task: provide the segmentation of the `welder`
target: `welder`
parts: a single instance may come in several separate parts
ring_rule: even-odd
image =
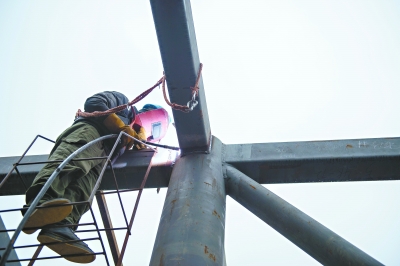
[[[88,200],[103,166],[106,160],[90,160],[72,161],[60,172],[43,197],[39,202],[38,206],[44,206],[59,205],[53,207],[36,209],[26,222],[23,232],[31,234],[37,230],[28,227],[40,227],[51,225],[42,229],[37,238],[40,243],[61,242],[54,245],[48,245],[48,247],[68,260],[79,263],[89,263],[95,260],[95,254],[87,245],[76,236],[74,232],[81,217],[89,208],[88,204],[71,205],[72,202],[80,202]],[[140,140],[147,141],[145,129],[141,126],[135,131],[130,125],[134,119],[135,114],[132,107],[128,106],[129,100],[124,94],[114,91],[106,91],[93,95],[87,99],[84,106],[85,112],[104,111],[124,104],[128,107],[119,112],[104,116],[94,117],[77,117],[73,124],[58,137],[49,157],[49,161],[66,159],[70,154],[89,142],[105,135],[112,134],[117,134],[122,131]],[[26,207],[30,205],[53,172],[57,169],[59,163],[47,163],[38,174],[26,192]],[[91,146],[79,154],[77,158],[103,157],[109,152],[115,140],[99,142]],[[120,146],[130,150],[133,146],[138,150],[146,147],[141,143],[123,135]],[[82,256],[64,256],[71,254],[85,254]],[[60,243],[72,240],[79,240],[72,243]]]

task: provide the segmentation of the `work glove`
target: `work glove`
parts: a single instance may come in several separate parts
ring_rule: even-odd
[[[144,128],[143,127],[139,127],[141,128],[137,131],[137,138],[142,141],[144,142],[147,141],[146,132]],[[136,145],[135,145],[137,149],[142,149],[146,147],[145,145],[139,142],[136,142]]]
[[[129,125],[125,125],[125,123],[114,113],[113,113],[106,118],[103,123],[106,127],[111,133],[119,133],[121,130],[131,136],[140,140],[146,140],[146,134],[144,128],[142,132],[142,126],[139,132],[139,134],[134,131]],[[123,135],[121,138],[121,144],[122,146],[128,148],[126,149],[130,149],[136,144],[137,149],[145,148],[145,145],[142,144],[135,141],[135,140]]]

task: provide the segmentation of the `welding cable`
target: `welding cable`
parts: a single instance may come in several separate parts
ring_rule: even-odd
[[[171,146],[158,144],[150,142],[144,141],[143,141],[145,144],[150,145],[157,147],[168,149],[174,150],[178,150],[177,151],[181,149],[179,147],[175,147]]]

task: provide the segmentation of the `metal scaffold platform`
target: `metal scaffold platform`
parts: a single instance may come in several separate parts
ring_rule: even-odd
[[[9,179],[18,178],[26,191],[30,185],[20,173],[19,168],[30,165],[42,165],[48,163],[60,163],[58,169],[62,170],[65,165],[72,161],[93,160],[103,160],[106,162],[103,167],[94,189],[87,201],[64,204],[61,206],[72,205],[88,205],[89,211],[93,222],[86,223],[72,224],[75,227],[81,227],[74,232],[78,234],[96,232],[98,237],[84,238],[80,241],[100,241],[102,251],[93,253],[95,255],[104,255],[105,265],[110,265],[109,256],[106,251],[105,242],[101,236],[101,232],[105,232],[113,261],[115,265],[121,265],[125,252],[142,193],[149,175],[152,165],[152,160],[157,150],[151,149],[136,152],[141,154],[146,153],[147,167],[145,174],[139,187],[130,189],[120,189],[118,183],[112,163],[113,154],[123,133],[119,135],[108,135],[95,140],[85,145],[72,154],[65,161],[48,161],[24,162],[25,156],[39,138],[55,143],[53,141],[40,135],[36,136],[35,138],[7,175],[2,180],[0,184],[0,191]],[[71,254],[64,256],[39,256],[44,246],[43,244],[29,245],[14,245],[22,229],[21,228],[35,230],[42,228],[24,228],[27,218],[34,210],[47,207],[36,206],[37,204],[59,172],[57,170],[49,179],[44,187],[29,207],[24,207],[16,209],[4,209],[0,210],[0,215],[11,212],[26,212],[24,217],[19,224],[17,228],[10,229],[6,229],[2,222],[0,230],[0,235],[2,238],[1,245],[8,244],[0,247],[1,260],[0,265],[21,265],[18,263],[28,261],[30,265],[34,265],[35,261],[82,256],[87,256],[87,254]],[[104,157],[80,158],[74,158],[82,151],[98,141],[102,141],[109,138],[117,138],[113,148],[109,155]],[[116,194],[118,198],[125,226],[121,227],[113,227],[112,221],[106,201],[106,195],[111,195]],[[128,192],[137,192],[132,214],[128,217],[120,194]],[[113,177],[115,189],[106,191],[98,190],[107,167],[110,170]],[[37,248],[30,258],[23,258],[19,259],[15,251],[28,248]],[[91,204],[95,197],[104,227],[100,227]],[[120,250],[114,232],[117,230],[125,230],[126,233]],[[77,242],[73,241],[48,243],[45,245],[56,245]],[[11,240],[6,234],[12,233]],[[53,205],[49,207],[56,207],[62,205]],[[51,229],[51,225],[45,227]],[[59,225],[56,227],[64,227]]]

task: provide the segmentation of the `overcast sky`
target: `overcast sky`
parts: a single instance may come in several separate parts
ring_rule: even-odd
[[[287,1],[226,1],[194,0],[192,7],[200,58],[204,65],[203,76],[212,133],[227,144],[366,138],[395,137],[400,136],[400,1],[353,1]],[[54,139],[72,123],[76,110],[82,108],[86,98],[100,91],[115,90],[122,92],[132,99],[151,86],[161,77],[163,69],[149,1],[15,1],[1,0],[0,5],[0,53],[1,125],[0,156],[20,156],[37,133]],[[400,181],[377,182],[265,185],[271,190],[386,265],[400,265],[400,210]],[[228,197],[226,220],[226,253],[228,265],[319,265],[316,261]],[[144,192],[128,247],[125,265],[148,265],[165,196],[166,188],[158,194],[152,189]],[[23,204],[23,197],[5,197],[0,200],[0,208],[17,208]],[[161,91],[157,89],[137,107],[147,103],[164,104]],[[30,154],[49,154],[51,145],[38,144]],[[20,244],[36,243],[36,235],[21,236]],[[176,145],[175,133],[172,128],[165,143]],[[8,227],[16,226],[17,216],[4,218]],[[133,203],[134,196],[124,195],[126,204]],[[103,258],[99,255],[95,265],[102,265]],[[97,243],[89,242],[90,247],[99,250]],[[54,265],[53,262],[41,262],[36,265]],[[63,260],[58,260],[57,265],[69,265]],[[22,252],[20,257],[32,256]]]

